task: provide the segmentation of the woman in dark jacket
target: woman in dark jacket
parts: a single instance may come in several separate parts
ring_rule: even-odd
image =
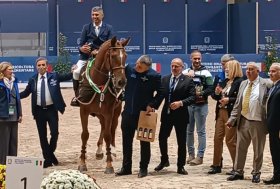
[[[214,140],[214,150],[213,165],[211,165],[211,168],[208,173],[211,174],[221,173],[222,163],[223,141],[225,137],[226,144],[230,153],[233,165],[235,160],[236,148],[236,127],[228,129],[225,124],[227,121],[233,108],[234,104],[236,100],[240,84],[243,80],[243,75],[241,66],[239,62],[235,60],[230,60],[232,61],[227,62],[225,66],[226,79],[216,86],[215,91],[211,97],[217,101],[216,108],[216,120]]]
[[[22,112],[20,99],[17,81],[14,76],[13,71],[13,67],[11,63],[7,62],[1,62],[0,65],[0,145],[0,164],[6,164],[6,156],[17,156],[18,138],[18,125],[22,120]]]

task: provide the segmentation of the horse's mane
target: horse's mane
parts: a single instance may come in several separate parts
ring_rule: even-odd
[[[111,43],[111,39],[110,39],[106,41],[100,46],[99,50],[100,49],[103,49],[104,48],[105,50],[109,43],[110,44]]]

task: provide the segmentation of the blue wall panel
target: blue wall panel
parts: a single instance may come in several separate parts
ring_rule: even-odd
[[[47,32],[48,30],[48,13],[47,4],[45,3],[24,3],[19,3],[15,4],[7,3],[0,3],[0,14],[1,28],[1,32],[6,33],[26,33]]]
[[[257,32],[256,23],[256,3],[239,3],[241,4],[237,4],[229,5],[229,52],[232,53],[256,53],[256,30]]]

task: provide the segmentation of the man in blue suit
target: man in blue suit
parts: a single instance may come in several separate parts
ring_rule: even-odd
[[[72,79],[72,73],[62,75],[55,72],[47,72],[48,62],[46,58],[41,57],[36,60],[36,66],[38,73],[31,77],[24,91],[20,92],[20,99],[25,98],[32,94],[31,101],[32,113],[36,122],[40,140],[40,144],[42,149],[43,156],[45,160],[44,163],[44,169],[53,165],[58,165],[58,161],[54,154],[56,149],[59,131],[58,130],[58,111],[63,114],[66,106],[61,93],[60,86],[60,82],[70,80]],[[47,123],[49,124],[51,139],[50,137],[50,142],[48,142],[47,131]]]
[[[73,87],[75,94],[76,98],[78,96],[79,82],[80,71],[87,61],[91,56],[95,57],[98,52],[100,46],[106,41],[112,38],[113,36],[113,30],[112,26],[103,22],[104,14],[103,10],[100,6],[96,6],[92,8],[91,12],[91,16],[92,22],[83,26],[83,27],[80,39],[79,46],[80,58],[76,65],[78,67],[74,70],[73,75]],[[71,103],[72,106],[79,106],[79,105],[75,97],[74,97]]]

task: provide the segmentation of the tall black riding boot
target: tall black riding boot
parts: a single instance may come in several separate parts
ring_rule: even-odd
[[[73,78],[73,87],[75,95],[75,96],[71,101],[70,105],[73,106],[79,106],[79,102],[78,102],[77,98],[79,95],[79,80],[74,80]]]

